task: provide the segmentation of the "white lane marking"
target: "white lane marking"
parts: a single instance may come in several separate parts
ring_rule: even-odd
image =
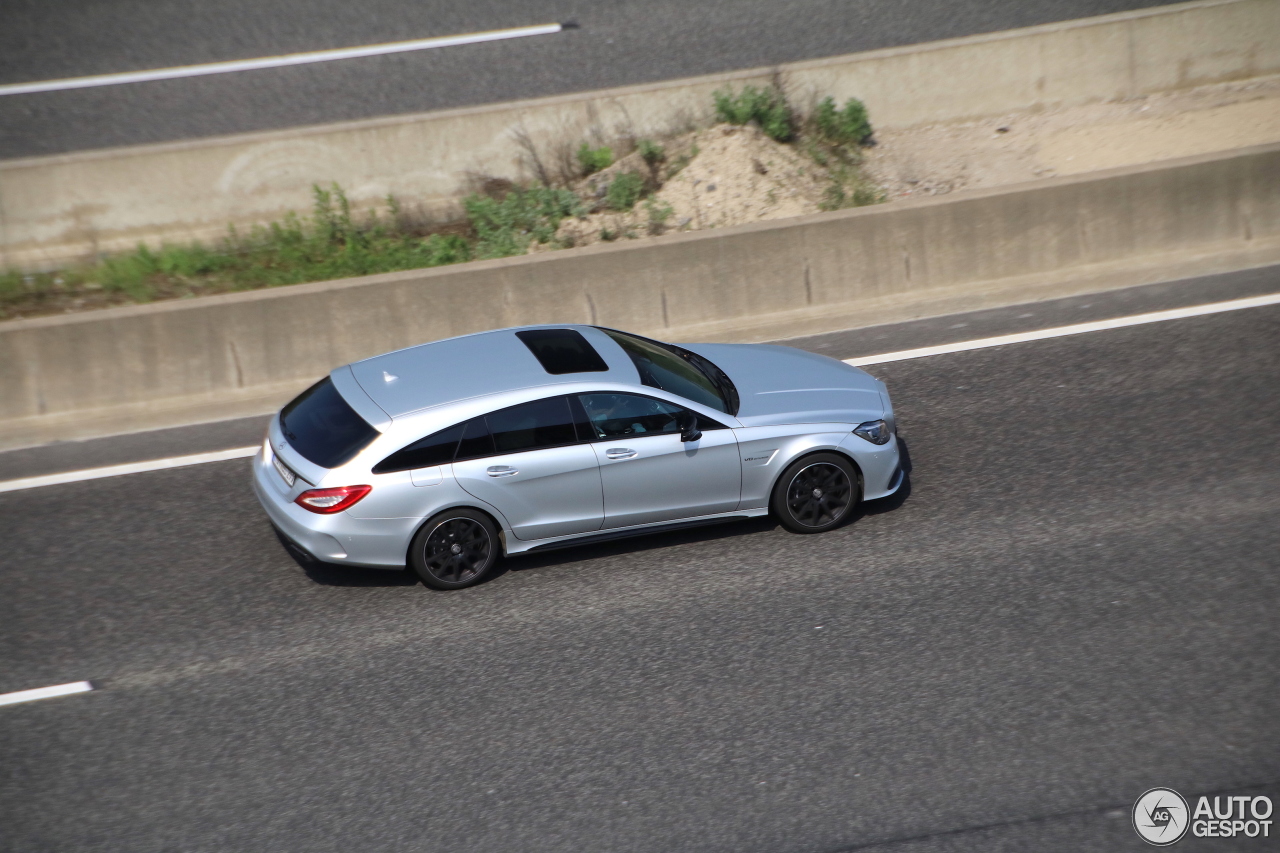
[[[267,57],[72,78],[0,85],[0,96],[27,94],[189,77],[281,67],[406,52],[557,33],[561,32],[565,25],[557,23],[466,34]]]
[[[1053,328],[844,360],[849,365],[863,366],[1038,340],[1264,306],[1280,303],[1280,293],[1267,295]],[[0,492],[4,492],[199,464],[253,456],[258,452],[259,445],[222,451],[163,459],[0,482]]]
[[[1270,305],[1280,303],[1280,293],[1272,294],[1156,312],[1013,334],[849,359],[844,362],[854,366],[864,366],[1039,340],[1126,327]]]
[[[92,691],[94,686],[88,681],[71,683],[4,694],[0,694],[0,706],[15,704],[73,694]]]
[[[259,449],[258,445],[227,450],[89,469],[4,481],[0,481],[0,492],[14,491],[67,483],[145,472],[248,457],[255,455]]]

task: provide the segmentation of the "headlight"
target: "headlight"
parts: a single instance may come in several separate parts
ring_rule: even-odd
[[[876,445],[884,445],[890,440],[891,432],[885,420],[876,420],[862,423],[852,430],[854,434]]]

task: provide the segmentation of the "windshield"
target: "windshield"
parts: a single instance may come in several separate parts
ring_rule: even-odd
[[[354,411],[342,397],[330,379],[326,377],[293,400],[280,413],[281,428],[291,447],[309,461],[324,468],[335,468],[349,461],[378,435],[377,431]]]
[[[731,415],[736,415],[740,403],[736,389],[725,373],[707,359],[680,347],[608,329],[600,329],[623,348],[637,368],[643,384],[670,392]]]

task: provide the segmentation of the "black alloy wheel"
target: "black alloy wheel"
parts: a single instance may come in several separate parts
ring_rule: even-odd
[[[443,590],[458,589],[478,583],[486,577],[497,561],[499,554],[497,530],[492,521],[481,512],[464,508],[442,512],[424,524],[415,537],[410,552],[411,566],[427,586]]]
[[[836,527],[850,516],[860,500],[859,478],[853,465],[844,457],[834,453],[819,453],[800,459],[785,470],[775,486],[771,508],[784,526],[793,532],[804,533],[822,532]]]

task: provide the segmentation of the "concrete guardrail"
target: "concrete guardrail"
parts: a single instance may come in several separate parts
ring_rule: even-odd
[[[181,412],[187,420],[268,410],[334,366],[395,348],[496,327],[531,323],[578,322],[612,325],[672,340],[748,339],[848,327],[876,318],[883,307],[946,303],[951,308],[975,307],[1012,289],[1022,299],[1058,294],[1067,279],[1196,258],[1227,258],[1239,266],[1280,259],[1280,144],[1025,185],[734,227],[454,266],[204,298],[0,323],[0,447],[92,433],[108,423],[117,428],[162,423],[166,412]]]

